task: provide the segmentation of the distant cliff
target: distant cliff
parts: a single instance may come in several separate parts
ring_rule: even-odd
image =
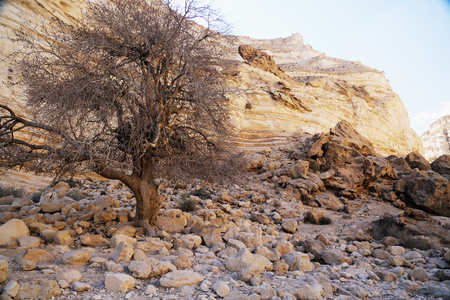
[[[306,132],[313,133],[326,131],[335,126],[338,121],[347,120],[363,135],[373,143],[378,152],[385,155],[394,154],[406,154],[412,151],[423,152],[423,146],[417,134],[411,129],[407,112],[401,100],[392,90],[388,81],[381,72],[360,63],[328,57],[305,44],[300,34],[295,34],[290,37],[270,40],[260,40],[237,36],[233,44],[228,44],[229,59],[234,63],[229,78],[241,89],[239,93],[231,95],[235,108],[236,129],[240,137],[238,141],[240,145],[249,150],[256,150],[266,146],[285,143],[288,136],[298,132]],[[15,0],[3,4],[1,10],[0,35],[0,50],[3,56],[8,55],[14,46],[5,36],[10,35],[12,27],[20,27],[22,22],[31,21],[40,24],[52,18],[60,19],[69,22],[81,16],[81,8],[86,4],[86,0]],[[7,88],[7,81],[14,82],[15,74],[9,64],[0,60],[0,103],[6,103],[26,114],[20,91]],[[246,46],[240,49],[251,53],[243,58],[238,52],[239,46]]]
[[[442,117],[438,120],[430,125],[430,130],[423,133],[420,137],[423,143],[425,150],[425,156],[429,161],[433,161],[440,156],[444,154],[450,155],[450,115]]]

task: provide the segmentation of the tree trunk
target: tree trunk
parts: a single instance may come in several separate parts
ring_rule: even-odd
[[[136,198],[137,203],[136,206],[136,214],[134,220],[137,224],[144,227],[148,231],[149,228],[157,225],[157,220],[159,212],[158,193],[158,187],[153,180],[147,181],[146,179],[136,178],[132,188],[131,188]]]
[[[140,171],[130,176],[130,182],[127,184],[134,194],[136,199],[136,214],[134,220],[136,225],[144,227],[147,233],[150,233],[154,227],[158,224],[159,204],[158,199],[158,187],[154,180],[153,173],[154,166],[151,158],[143,161]]]
[[[133,192],[136,199],[136,214],[134,220],[133,220],[136,225],[144,227],[147,233],[152,232],[152,228],[158,224],[159,207],[158,194],[158,187],[154,180],[153,173],[154,168],[152,159],[150,158],[142,163],[140,171],[130,175],[125,174],[106,167],[100,163],[94,166],[94,170],[99,174],[107,178],[120,180]]]

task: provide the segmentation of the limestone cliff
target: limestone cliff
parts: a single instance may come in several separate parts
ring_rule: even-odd
[[[245,37],[237,37],[236,45],[245,45],[250,54],[249,45],[258,50],[261,57],[268,56],[276,63],[277,68],[268,69],[272,62],[263,66],[264,59],[250,59],[246,56],[239,57],[235,54],[234,58],[238,63],[236,76],[240,85],[245,92],[236,98],[238,127],[241,133],[241,141],[243,145],[256,147],[276,143],[283,143],[283,137],[299,131],[314,133],[327,131],[341,120],[348,120],[361,134],[370,139],[380,154],[405,154],[414,150],[423,153],[422,144],[418,136],[411,128],[407,112],[400,98],[393,91],[383,73],[360,63],[328,57],[305,44],[301,35],[295,34],[290,37],[270,40],[258,40]],[[237,46],[229,50],[236,52]]]
[[[425,150],[425,156],[429,161],[433,161],[440,156],[445,154],[450,156],[450,115],[442,117],[438,120],[430,125],[430,130],[423,133],[420,137],[423,143]]]
[[[327,131],[341,120],[347,120],[362,134],[370,140],[381,154],[405,154],[414,150],[423,153],[422,143],[416,133],[411,129],[406,109],[398,96],[393,91],[383,73],[359,63],[328,57],[305,44],[300,34],[295,34],[290,37],[271,40],[259,40],[238,36],[233,44],[228,44],[229,59],[235,64],[230,74],[241,92],[232,96],[235,107],[236,123],[240,145],[250,150],[280,143],[286,143],[288,136],[298,132],[306,132],[313,133]],[[86,4],[86,0],[15,0],[3,4],[1,8],[0,37],[0,50],[3,57],[11,53],[14,46],[7,37],[13,27],[20,27],[22,22],[30,20],[38,25],[53,17],[67,21],[81,17],[81,8]],[[7,83],[15,80],[14,71],[6,61],[1,59],[0,78],[0,103],[7,103],[14,108],[26,112],[18,90],[10,90]],[[248,49],[255,49],[253,60],[247,62],[238,53],[239,46],[246,45]]]

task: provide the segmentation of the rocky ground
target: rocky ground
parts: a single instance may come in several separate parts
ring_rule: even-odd
[[[327,134],[299,136],[288,146],[270,148],[249,157],[248,173],[238,183],[227,185],[210,184],[199,181],[187,182],[158,181],[161,198],[161,214],[158,230],[146,236],[142,228],[135,228],[128,223],[134,215],[135,198],[120,182],[89,179],[61,182],[38,193],[25,189],[25,196],[0,198],[0,281],[1,299],[307,299],[450,299],[450,277],[449,158],[444,156],[431,165],[414,152],[405,158],[395,157],[377,158],[371,144],[343,122]]]

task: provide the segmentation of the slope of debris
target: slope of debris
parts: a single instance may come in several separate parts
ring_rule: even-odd
[[[90,179],[61,182],[40,192],[0,198],[0,281],[1,299],[172,299],[450,299],[450,243],[448,209],[448,159],[431,166],[415,152],[405,158],[397,157],[382,158],[375,156],[372,145],[345,122],[341,122],[327,134],[305,135],[292,138],[289,146],[269,148],[249,157],[248,172],[240,182],[226,186],[201,182],[175,182],[165,179],[158,180],[161,202],[161,217],[153,235],[146,236],[142,228],[130,226],[136,200],[121,182]]]

